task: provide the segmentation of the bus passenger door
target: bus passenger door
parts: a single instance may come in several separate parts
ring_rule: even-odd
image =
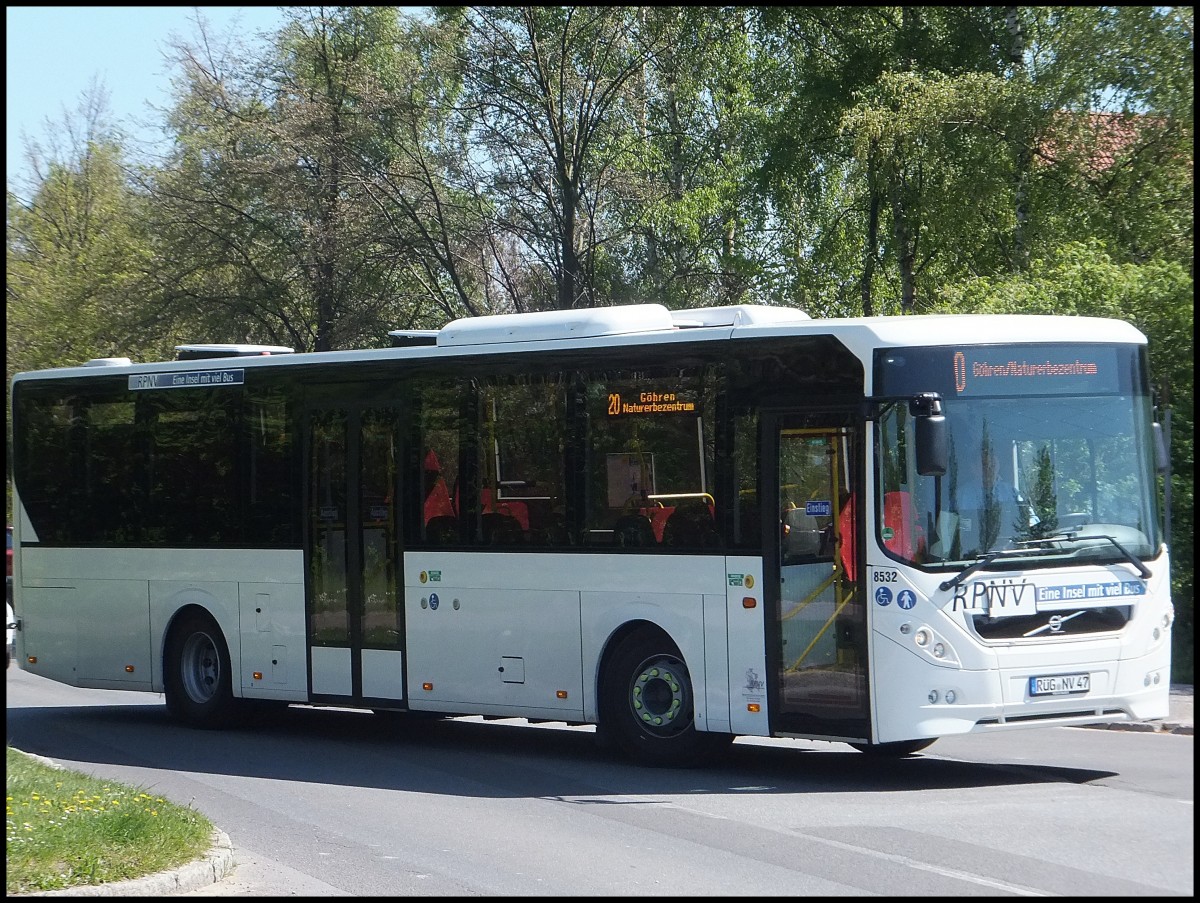
[[[403,623],[398,591],[402,584],[398,500],[399,436],[398,413],[392,409],[350,405],[312,409],[306,419],[306,615],[311,698],[315,701],[352,701],[358,704],[394,702],[404,699]]]
[[[860,537],[853,511],[859,504],[861,434],[848,416],[826,413],[769,418],[763,437],[768,446],[763,457],[766,497],[775,499],[774,510],[764,505],[766,549],[764,580],[773,632],[767,643],[775,685],[772,700],[776,730],[839,739],[865,740],[869,735],[866,611],[854,550]]]

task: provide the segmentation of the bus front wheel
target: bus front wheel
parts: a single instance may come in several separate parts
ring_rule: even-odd
[[[630,635],[618,642],[605,669],[600,690],[600,732],[602,740],[615,746],[623,753],[641,763],[654,766],[693,766],[733,738],[729,735],[697,731],[695,723],[693,686],[688,669],[677,648],[665,635],[658,632],[642,631]]]
[[[215,621],[205,614],[193,613],[186,616],[172,629],[165,656],[165,694],[168,711],[177,718],[195,727],[213,729],[228,726],[234,713],[235,703],[231,686],[231,663],[225,639]]]

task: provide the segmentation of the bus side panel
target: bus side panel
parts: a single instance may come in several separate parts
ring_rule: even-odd
[[[76,686],[150,691],[153,678],[146,581],[111,549],[66,549],[23,544],[20,549],[18,607],[25,657],[21,665],[32,673]],[[32,531],[21,534],[24,542]]]
[[[58,579],[27,577],[21,589],[22,625],[26,656],[38,659],[35,665],[26,659],[23,666],[32,673],[79,687],[143,690],[152,689],[152,662],[148,623],[147,583],[143,580]],[[26,572],[39,570],[31,561],[63,554],[63,550],[31,550],[27,553]],[[80,624],[86,627],[85,635],[79,635]]]
[[[704,702],[707,713],[707,726],[710,731],[730,732],[729,708],[730,704],[728,680],[729,656],[729,645],[727,608],[728,600],[726,596],[707,594],[703,596],[704,614],[704,655],[706,696]]]
[[[250,698],[279,699],[302,702],[308,699],[305,654],[304,586],[300,583],[272,583],[244,582],[239,584],[241,668],[240,681],[243,696]]]
[[[147,582],[143,580],[87,580],[79,583],[79,607],[76,614],[82,624],[89,625],[86,638],[81,637],[78,647],[79,684],[83,686],[138,690],[150,690],[152,686],[152,662],[149,632],[149,606]]]
[[[150,642],[154,660],[154,691],[163,691],[163,661],[168,630],[182,606],[194,605],[204,609],[217,623],[228,646],[233,674],[232,694],[305,702],[307,698],[307,671],[303,665],[304,639],[303,553],[299,550],[213,549],[143,549],[120,554],[121,560],[129,572],[151,580],[150,621]],[[272,645],[286,645],[289,656],[286,684],[270,692],[244,693],[248,669],[259,670],[254,662],[243,663],[243,646],[247,625],[242,610],[243,601],[266,591],[272,593],[271,627]]]
[[[584,715],[580,662],[580,594],[572,585],[570,562],[562,556],[486,553],[406,552],[405,617],[410,709],[577,721]]]
[[[754,557],[731,557],[726,559],[726,616],[728,620],[728,667],[724,673],[727,684],[726,702],[729,713],[731,732],[738,735],[755,736],[770,736],[770,730],[766,685],[765,620],[762,569],[762,559]]]
[[[77,615],[80,593],[75,586],[59,581],[37,581],[26,578],[16,590],[15,608],[21,625],[17,642],[20,668],[40,676],[74,686],[78,684],[77,665],[78,621]]]

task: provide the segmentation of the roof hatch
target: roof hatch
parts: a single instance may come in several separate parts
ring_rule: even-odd
[[[262,356],[293,353],[293,349],[285,346],[278,346],[247,344],[221,344],[188,344],[175,346],[176,359],[181,361],[205,359],[239,357]]]
[[[459,346],[500,343],[562,340],[674,330],[675,325],[667,308],[658,304],[639,304],[560,311],[547,311],[460,318],[446,325],[437,335],[437,346]]]

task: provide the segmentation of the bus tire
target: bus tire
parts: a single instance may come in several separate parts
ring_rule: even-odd
[[[902,758],[924,750],[934,743],[936,738],[889,742],[876,744],[866,744],[854,743],[850,744],[854,749],[871,756],[882,758]]]
[[[164,666],[165,704],[172,715],[191,726],[204,729],[217,729],[230,726],[235,715],[236,701],[232,695],[231,662],[226,642],[218,626],[209,615],[194,612],[186,615],[172,629],[167,646]]]
[[[641,764],[660,767],[689,767],[699,764],[712,753],[732,740],[732,735],[700,732],[695,727],[693,686],[687,667],[674,643],[662,632],[644,630],[625,636],[614,648],[604,670],[600,688],[600,715],[598,733],[601,745],[613,747]]]

